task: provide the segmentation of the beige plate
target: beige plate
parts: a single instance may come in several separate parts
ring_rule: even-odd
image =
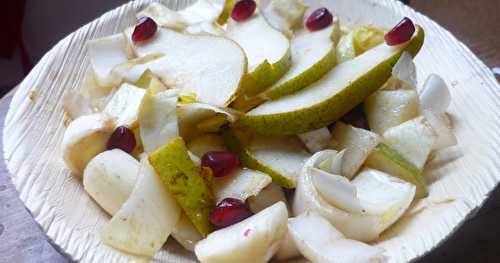
[[[500,177],[500,116],[497,112],[500,105],[500,87],[484,64],[447,31],[428,18],[393,0],[333,0],[322,3],[341,16],[342,21],[356,23],[370,23],[390,27],[406,15],[425,28],[427,38],[423,49],[416,59],[420,84],[429,73],[438,73],[449,83],[453,99],[450,111],[460,146],[441,153],[434,160],[427,172],[431,182],[429,198],[419,202],[405,218],[383,235],[378,245],[384,247],[391,262],[403,262],[412,260],[426,253],[443,241],[479,207],[498,182]],[[4,129],[4,155],[14,183],[24,203],[51,239],[74,259],[83,262],[126,262],[139,259],[130,257],[105,246],[99,239],[98,230],[109,218],[83,191],[81,182],[74,178],[64,166],[61,156],[60,145],[64,130],[61,97],[65,89],[76,89],[90,63],[83,44],[87,40],[118,32],[134,22],[134,14],[149,0],[139,0],[120,7],[104,15],[66,37],[48,52],[21,84],[11,103]],[[193,258],[172,241],[156,255],[155,262],[193,262]],[[171,7],[177,8],[186,6],[187,0],[165,2]],[[29,100],[34,91],[36,100]]]

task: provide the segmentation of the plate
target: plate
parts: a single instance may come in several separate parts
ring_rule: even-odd
[[[500,95],[500,87],[489,70],[470,50],[447,31],[425,16],[398,2],[391,0],[333,0],[329,1],[305,1],[315,5],[325,5],[341,17],[341,21],[353,23],[370,23],[390,27],[406,15],[425,29],[426,41],[422,50],[416,59],[419,84],[429,73],[437,73],[445,79],[450,87],[453,99],[449,110],[460,145],[441,152],[432,160],[425,172],[431,184],[429,197],[414,204],[405,217],[383,234],[375,245],[385,248],[390,262],[407,262],[422,256],[440,244],[473,214],[483,203],[500,179]],[[134,14],[152,0],[140,0],[131,2],[105,14],[66,37],[47,53],[20,85],[12,101],[7,115],[3,132],[4,157],[10,174],[23,202],[53,242],[75,260],[83,262],[128,262],[145,260],[123,254],[103,244],[99,237],[99,228],[110,219],[84,192],[80,181],[71,175],[62,160],[60,146],[65,128],[65,118],[61,102],[64,90],[77,88],[90,65],[84,41],[119,32],[135,21]],[[154,256],[153,262],[195,262],[194,256],[173,242],[167,242],[165,248]],[[178,9],[187,6],[190,1],[163,1],[167,6]]]

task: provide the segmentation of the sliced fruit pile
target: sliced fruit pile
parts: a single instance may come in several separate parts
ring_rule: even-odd
[[[363,243],[374,241],[403,215],[412,202],[427,195],[427,184],[422,172],[436,151],[457,144],[446,113],[451,97],[444,81],[438,75],[431,75],[421,89],[417,90],[415,66],[412,59],[423,45],[425,31],[406,17],[390,31],[373,25],[342,26],[332,10],[325,8],[310,10],[299,0],[274,0],[259,4],[252,0],[200,0],[184,10],[175,11],[155,2],[138,13],[136,24],[115,35],[89,41],[87,46],[92,70],[79,90],[67,92],[64,101],[65,109],[72,121],[67,128],[62,144],[64,161],[75,175],[82,177],[85,190],[111,217],[100,233],[104,243],[126,253],[151,258],[171,236],[203,262],[266,262],[272,258],[282,260],[302,256],[313,262],[377,262],[383,259],[383,249]]]

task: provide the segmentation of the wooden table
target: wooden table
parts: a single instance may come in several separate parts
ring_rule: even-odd
[[[500,24],[500,0],[414,0],[410,3],[414,8],[429,16],[447,28],[468,45],[489,67],[500,67],[500,35],[498,31]],[[56,248],[49,243],[43,232],[34,221],[19,199],[15,190],[7,174],[5,166],[1,163],[0,168],[0,263],[47,262],[69,262]],[[500,243],[500,227],[496,227],[500,219],[500,190],[496,190],[483,208],[440,247],[424,257],[418,262],[500,262],[500,249],[497,248]],[[0,123],[3,123],[12,93],[0,100]]]

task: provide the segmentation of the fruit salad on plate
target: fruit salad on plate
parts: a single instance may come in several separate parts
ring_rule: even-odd
[[[88,41],[87,50],[91,65],[89,73],[78,90],[68,91],[64,98],[65,111],[70,119],[62,144],[64,161],[75,176],[81,177],[85,191],[111,218],[99,232],[103,243],[123,253],[150,258],[163,247],[168,238],[174,239],[186,249],[192,251],[200,262],[266,262],[273,259],[280,261],[303,257],[312,262],[381,262],[387,259],[382,248],[375,246],[379,236],[402,217],[412,202],[427,195],[427,183],[422,171],[437,151],[457,144],[446,112],[451,97],[445,82],[438,75],[431,75],[420,87],[416,81],[416,71],[413,60],[424,43],[424,30],[406,17],[391,29],[370,25],[353,25],[344,23],[335,16],[335,10],[308,7],[299,0],[275,0],[259,3],[252,0],[200,0],[183,10],[172,10],[159,3],[153,2],[137,13],[137,22],[120,33]]]

